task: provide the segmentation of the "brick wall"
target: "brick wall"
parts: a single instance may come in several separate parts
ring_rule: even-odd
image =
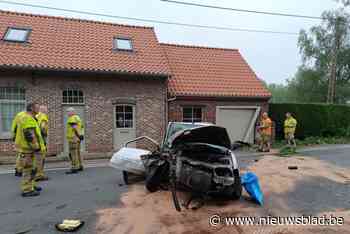
[[[268,104],[267,100],[249,99],[241,100],[243,99],[219,99],[215,100],[211,99],[197,98],[194,97],[192,98],[189,97],[185,99],[179,99],[169,102],[169,121],[182,121],[182,106],[202,106],[202,114],[203,122],[207,122],[214,123],[216,122],[216,107],[219,106],[261,106],[261,113],[268,111]]]
[[[108,152],[113,151],[113,136],[114,106],[117,101],[121,99],[133,99],[136,103],[136,136],[146,135],[160,141],[166,125],[165,121],[166,101],[166,84],[165,79],[142,77],[108,76],[81,74],[43,73],[0,72],[0,86],[23,86],[26,91],[26,102],[36,101],[36,102],[47,105],[49,110],[49,127],[48,148],[50,154],[57,154],[63,151],[64,137],[62,91],[67,88],[78,88],[84,92],[85,100],[86,148],[87,152]],[[10,140],[1,139],[0,142],[0,152],[6,152],[13,151],[13,145]]]

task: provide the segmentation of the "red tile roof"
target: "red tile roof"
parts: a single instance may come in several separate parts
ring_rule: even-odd
[[[154,75],[169,75],[169,70],[165,54],[158,42],[155,34],[153,28],[148,27],[130,26],[108,23],[75,19],[10,12],[0,10],[0,39],[2,39],[8,27],[23,27],[32,29],[29,38],[29,43],[22,44],[0,40],[0,67],[18,67],[38,69],[81,71],[126,73],[130,73]],[[118,36],[130,38],[133,40],[134,52],[113,51],[113,38]]]
[[[188,46],[168,44],[161,44],[166,52],[169,62],[170,68],[172,75],[169,81],[169,91],[171,96],[185,96],[222,97],[246,97],[269,98],[271,95],[241,55],[237,49],[229,49],[213,48],[194,46]]]

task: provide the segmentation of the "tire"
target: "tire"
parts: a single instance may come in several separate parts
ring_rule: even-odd
[[[129,183],[129,178],[128,180],[129,176],[127,171],[123,171],[122,174],[123,172],[123,179],[125,184],[128,185]]]
[[[241,197],[242,193],[242,188],[241,179],[239,174],[239,170],[237,169],[234,170],[234,175],[235,181],[231,188],[233,189],[231,195],[232,199],[235,200],[239,199]]]
[[[169,164],[166,162],[159,166],[156,166],[150,169],[148,174],[146,174],[146,179],[145,183],[146,187],[149,192],[156,192],[160,187],[162,183],[167,176],[165,175],[169,174]]]
[[[156,192],[159,188],[161,182],[159,181],[161,181],[159,177],[156,176],[158,175],[150,174],[152,175],[147,175],[146,177],[146,181],[145,185],[148,191],[152,193],[152,192]]]

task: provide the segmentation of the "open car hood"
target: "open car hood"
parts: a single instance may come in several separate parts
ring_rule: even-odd
[[[225,128],[216,126],[212,125],[214,126],[206,126],[183,130],[178,132],[171,137],[169,141],[171,149],[172,148],[182,144],[191,143],[203,143],[215,145],[225,147],[229,149],[231,148],[231,144],[230,139],[227,132]]]

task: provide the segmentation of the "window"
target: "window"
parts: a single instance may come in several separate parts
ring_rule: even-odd
[[[84,104],[84,96],[82,91],[78,89],[67,89],[63,91],[63,104]]]
[[[132,41],[131,39],[123,38],[114,38],[114,43],[113,48],[117,50],[133,51],[131,50],[133,50],[133,46]]]
[[[4,40],[8,41],[19,42],[27,42],[29,37],[30,29],[17,28],[9,27],[6,32],[4,38]]]
[[[10,138],[11,136],[11,128],[12,122],[14,118],[17,113],[22,111],[25,110],[25,91],[23,88],[9,87],[0,87],[0,137],[3,138]]]
[[[183,122],[193,122],[191,123],[198,122],[202,122],[202,108],[200,107],[183,107]]]
[[[115,111],[116,109],[116,127],[119,128],[133,128],[133,106],[129,105],[117,105]]]

